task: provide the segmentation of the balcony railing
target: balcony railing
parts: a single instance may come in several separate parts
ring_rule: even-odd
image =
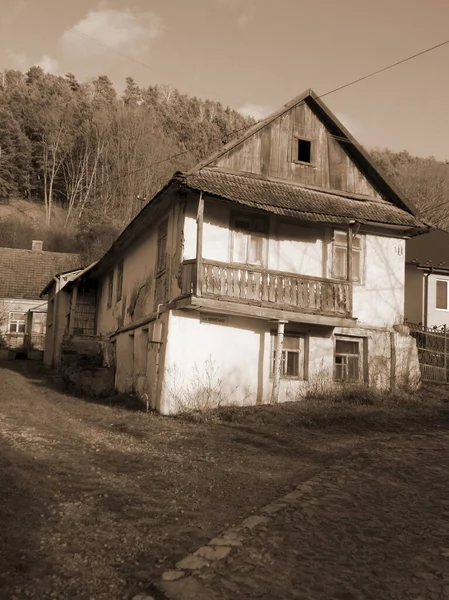
[[[323,315],[347,317],[351,316],[351,287],[349,282],[267,270],[262,268],[202,260],[200,272],[200,290],[201,296],[293,311]],[[197,266],[195,260],[188,260],[183,263],[182,276],[182,295],[197,295]]]

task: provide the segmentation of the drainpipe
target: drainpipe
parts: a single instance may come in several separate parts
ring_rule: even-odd
[[[271,399],[271,403],[275,405],[278,401],[279,397],[280,372],[281,368],[281,361],[283,346],[285,324],[289,321],[279,320],[277,323],[277,333],[275,353],[275,361],[273,377],[273,382]]]
[[[424,327],[426,327],[427,329],[428,323],[428,279],[431,274],[432,274],[433,270],[432,266],[429,271],[429,272],[424,274],[425,279],[424,280]]]

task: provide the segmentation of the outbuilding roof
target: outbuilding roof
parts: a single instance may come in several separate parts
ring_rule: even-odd
[[[78,267],[81,260],[79,254],[42,251],[0,247],[0,299],[39,299],[41,291],[54,274]]]

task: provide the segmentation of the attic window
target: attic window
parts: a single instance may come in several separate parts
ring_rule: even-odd
[[[311,140],[296,138],[297,146],[296,161],[299,162],[311,163]]]

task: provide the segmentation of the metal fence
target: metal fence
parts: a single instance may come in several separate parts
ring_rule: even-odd
[[[446,325],[438,328],[436,327],[431,328],[425,327],[421,324],[407,323],[410,330],[410,334],[416,339],[422,381],[448,383],[448,368],[449,346],[448,333]]]

